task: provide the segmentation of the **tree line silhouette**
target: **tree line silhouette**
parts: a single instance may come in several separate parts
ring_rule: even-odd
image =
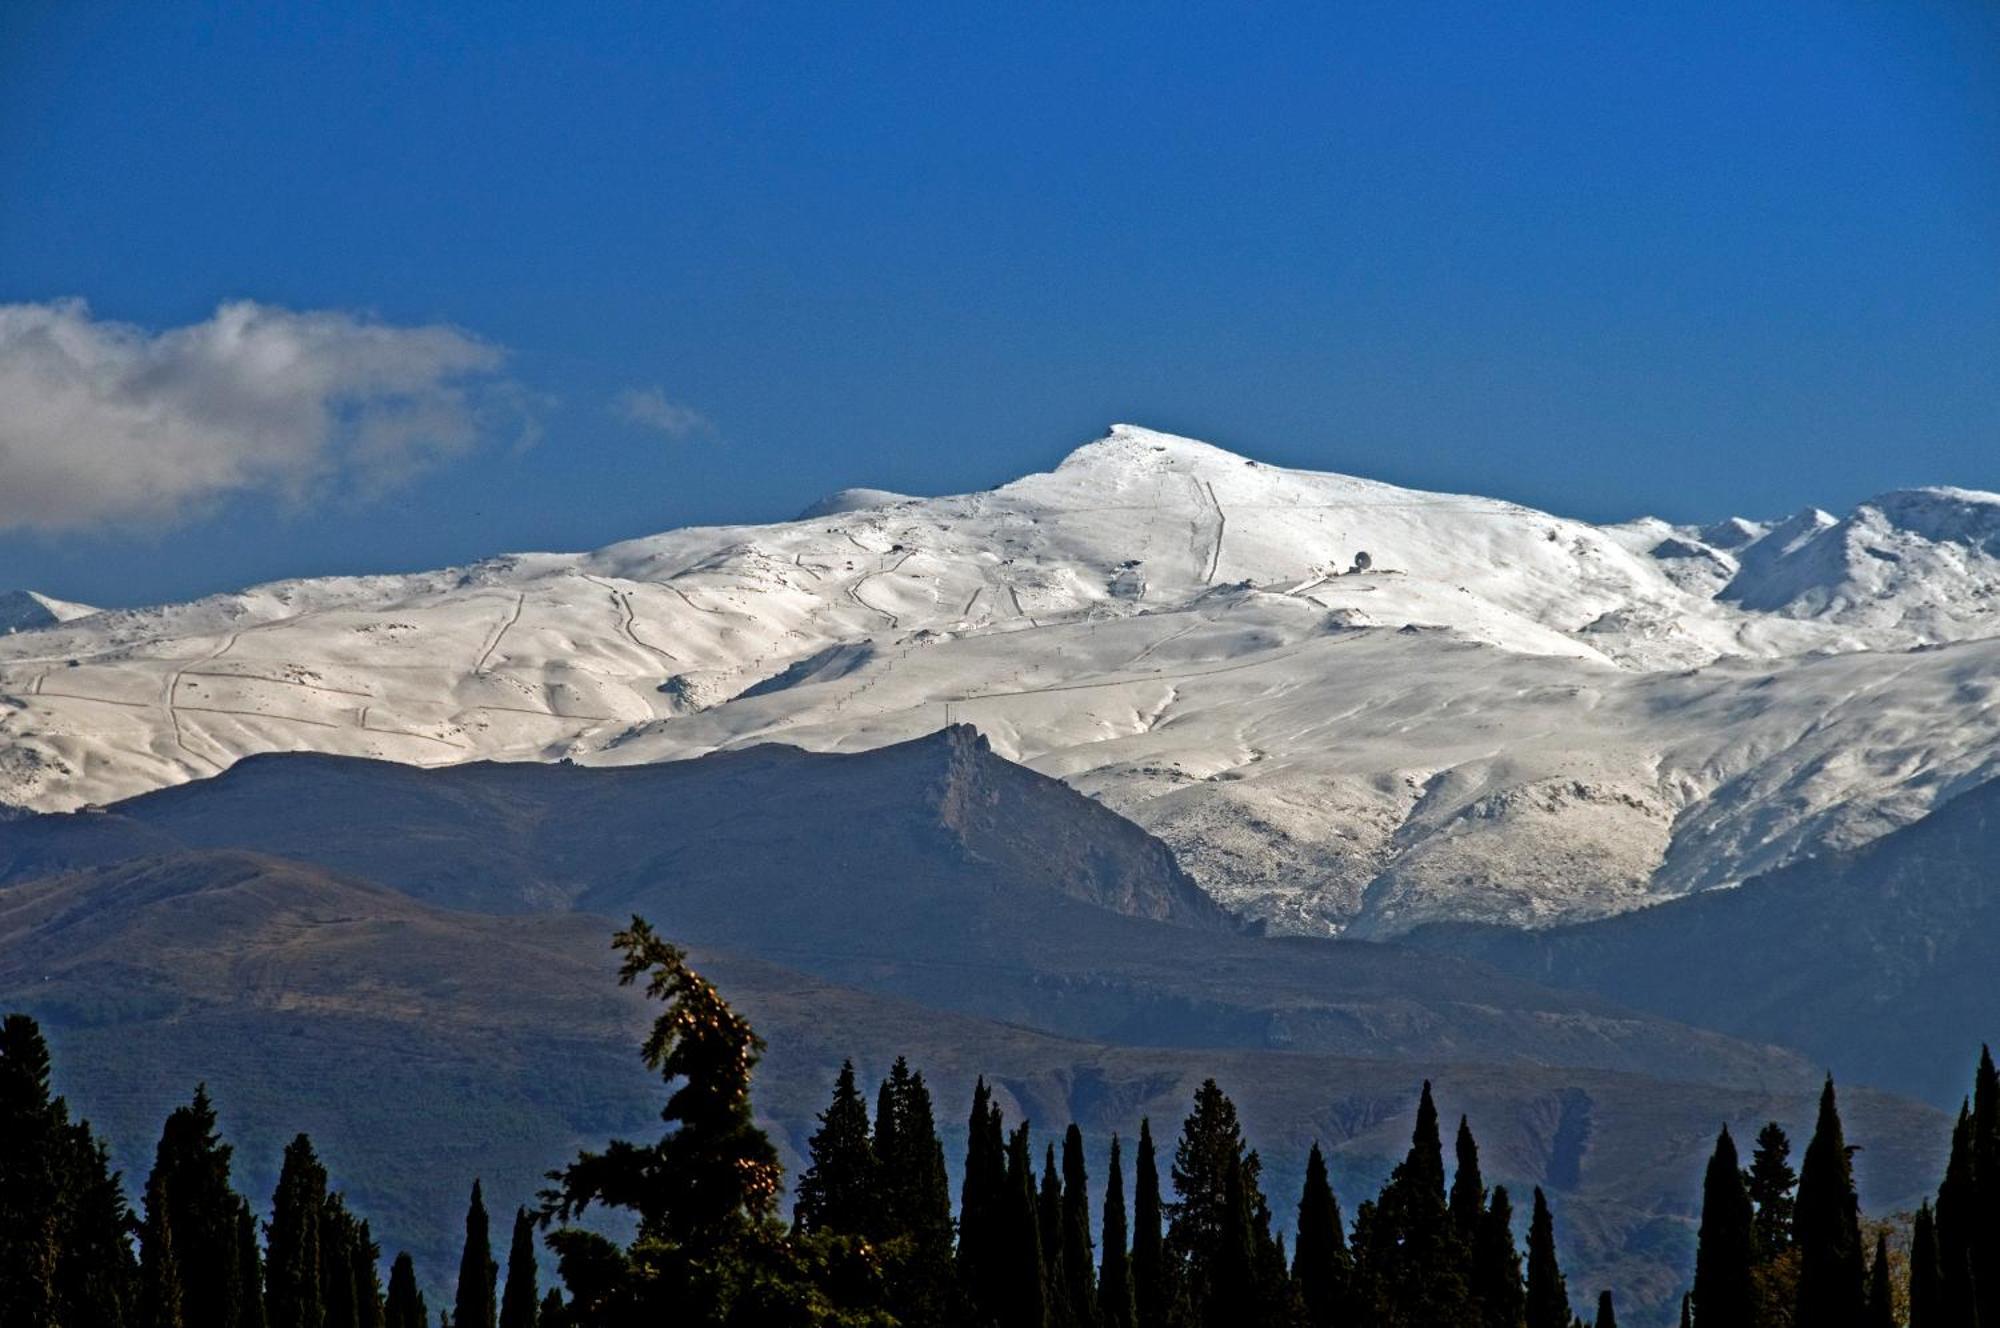
[[[926,1081],[899,1058],[869,1104],[847,1063],[819,1120],[786,1224],[777,1151],[751,1115],[751,1081],[765,1044],[678,950],[638,918],[615,936],[622,984],[641,982],[662,1008],[642,1049],[669,1089],[660,1138],[579,1153],[513,1221],[503,1280],[481,1185],[473,1183],[453,1304],[434,1321],[454,1328],[634,1328],[667,1325],[845,1328],[1577,1328],[1544,1193],[1534,1190],[1523,1257],[1508,1189],[1484,1184],[1471,1125],[1461,1117],[1448,1179],[1437,1110],[1425,1083],[1408,1153],[1347,1224],[1317,1143],[1309,1150],[1288,1252],[1233,1104],[1212,1079],[1200,1087],[1167,1162],[1168,1200],[1149,1121],[1138,1124],[1128,1209],[1124,1140],[1113,1136],[1095,1220],[1082,1134],[1074,1123],[1037,1153],[1029,1122],[1008,1123],[983,1078],[974,1089],[956,1209]],[[408,1253],[397,1254],[382,1285],[380,1248],[301,1133],[287,1147],[266,1221],[230,1183],[231,1156],[205,1088],[167,1118],[135,1213],[102,1143],[51,1089],[49,1051],[33,1019],[17,1013],[0,1022],[0,1324],[21,1328],[430,1328],[433,1321]],[[1782,1129],[1765,1125],[1746,1169],[1725,1126],[1706,1170],[1693,1288],[1681,1301],[1681,1323],[1709,1328],[1967,1328],[2000,1321],[2000,1076],[1983,1053],[1937,1199],[1917,1212],[1906,1243],[1879,1226],[1870,1251],[1830,1077],[1798,1172]],[[622,1213],[632,1234],[622,1244],[581,1222],[593,1207]],[[541,1286],[538,1247],[553,1253],[562,1288]],[[1615,1328],[1609,1291],[1596,1300],[1596,1328]]]

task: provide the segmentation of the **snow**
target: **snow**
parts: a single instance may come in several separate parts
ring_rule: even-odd
[[[0,592],[0,633],[12,633],[37,629],[89,616],[100,611],[91,606],[62,600],[33,591],[17,590]]]
[[[1825,846],[1865,842],[2000,767],[2000,497],[1944,488],[1885,495],[1838,519],[1813,509],[1771,526],[1735,519],[1699,529],[1645,519],[1602,528],[1495,500],[1264,465],[1199,442],[1121,424],[1048,471],[982,493],[930,498],[848,489],[787,524],[683,529],[582,554],[519,554],[423,575],[286,581],[185,604],[106,613],[0,638],[0,799],[49,810],[102,802],[214,772],[247,753],[304,748],[431,764],[484,758],[615,763],[677,759],[765,740],[847,751],[922,734],[952,717],[979,725],[1000,753],[1062,778],[1160,833],[1217,897],[1290,929],[1382,936],[1439,916],[1540,923],[1607,913],[1721,884]]]

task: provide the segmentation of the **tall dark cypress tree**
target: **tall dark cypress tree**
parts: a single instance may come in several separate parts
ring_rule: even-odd
[[[358,1223],[350,1249],[353,1261],[353,1279],[357,1297],[357,1317],[360,1328],[383,1328],[383,1289],[380,1278],[380,1247],[373,1238],[369,1223],[364,1219]]]
[[[845,1235],[866,1235],[877,1220],[877,1168],[865,1101],[858,1090],[852,1061],[844,1062],[836,1080],[831,1104],[819,1117],[820,1126],[808,1143],[810,1163],[799,1182],[793,1214],[800,1232]]]
[[[540,1304],[538,1311],[538,1328],[581,1328],[577,1325],[573,1325],[568,1309],[563,1300],[560,1291],[553,1287],[548,1290]]]
[[[1968,1254],[1975,1272],[1974,1289],[1979,1322],[1983,1325],[2000,1325],[2000,1223],[2000,1076],[1988,1047],[1982,1046],[1973,1093],[1973,1155],[1974,1211]]]
[[[1743,1175],[1744,1188],[1754,1208],[1753,1232],[1757,1261],[1767,1262],[1786,1252],[1791,1244],[1797,1175],[1790,1163],[1790,1143],[1787,1134],[1776,1121],[1769,1121],[1757,1134],[1750,1167]]]
[[[1890,1262],[1886,1233],[1879,1234],[1870,1271],[1866,1319],[1868,1328],[1898,1328],[1898,1321],[1895,1313]]]
[[[1340,1210],[1329,1180],[1323,1153],[1315,1140],[1308,1154],[1305,1178],[1298,1207],[1292,1276],[1300,1292],[1308,1328],[1330,1328],[1344,1320],[1351,1270]]]
[[[1558,1260],[1551,1213],[1542,1190],[1535,1188],[1529,1238],[1525,1311],[1525,1328],[1570,1328],[1572,1313],[1565,1282]]]
[[[1469,1281],[1481,1328],[1522,1328],[1525,1316],[1525,1292],[1521,1259],[1515,1240],[1510,1195],[1504,1186],[1494,1186],[1472,1247]]]
[[[990,1093],[981,1076],[976,1083],[967,1124],[967,1149],[961,1182],[958,1241],[955,1257],[960,1288],[976,1313],[990,1320],[997,1309],[995,1269],[999,1236],[999,1217],[1005,1185],[1005,1151],[996,1109],[992,1106]]]
[[[430,1328],[428,1310],[416,1282],[412,1260],[407,1252],[400,1252],[396,1257],[391,1269],[385,1306],[385,1328]]]
[[[1725,1125],[1719,1133],[1704,1179],[1702,1212],[1697,1249],[1693,1301],[1704,1328],[1754,1328],[1755,1304],[1752,1270],[1757,1256],[1752,1211],[1733,1139]]]
[[[1448,1207],[1437,1113],[1428,1081],[1421,1092],[1410,1148],[1369,1210],[1366,1223],[1357,1223],[1355,1255],[1362,1312],[1386,1327],[1470,1322],[1474,1317],[1468,1281],[1467,1258]]]
[[[266,1303],[269,1328],[324,1328],[325,1317],[322,1286],[321,1224],[326,1202],[326,1174],[307,1135],[301,1133],[286,1147],[267,1232],[266,1275]]]
[[[1137,1321],[1131,1262],[1120,1138],[1114,1133],[1111,1142],[1102,1212],[1101,1258],[1098,1292],[1098,1319],[1103,1328],[1135,1328]]]
[[[359,1247],[363,1242],[360,1224],[347,1209],[342,1195],[336,1193],[328,1196],[322,1211],[320,1228],[321,1288],[324,1328],[362,1328],[364,1288],[358,1284],[357,1267],[369,1262]]]
[[[1616,1328],[1616,1319],[1613,1293],[1607,1289],[1600,1292],[1594,1328]]]
[[[235,1325],[240,1317],[240,1260],[237,1237],[237,1218],[241,1201],[230,1183],[231,1149],[217,1135],[215,1114],[204,1084],[197,1087],[190,1103],[169,1113],[158,1142],[148,1193],[157,1179],[172,1206],[163,1219],[171,1229],[185,1319],[191,1324]]]
[[[1978,1188],[1975,1176],[1975,1134],[1970,1100],[1963,1103],[1953,1132],[1949,1159],[1936,1202],[1935,1219],[1941,1281],[1940,1320],[1951,1328],[1972,1328],[1978,1321],[1977,1295],[1974,1285],[1973,1249],[1976,1229],[1980,1221]]]
[[[874,1140],[879,1200],[870,1232],[882,1247],[889,1309],[906,1328],[933,1328],[964,1316],[954,1301],[951,1200],[942,1147],[937,1135],[932,1098],[921,1074],[912,1072],[904,1058],[898,1057],[878,1093]]]
[[[1823,1088],[1815,1131],[1802,1161],[1793,1228],[1800,1259],[1795,1322],[1813,1328],[1859,1328],[1865,1317],[1866,1268],[1859,1227],[1859,1210],[1831,1076]]]
[[[1920,1206],[1914,1220],[1909,1255],[1908,1290],[1908,1328],[1945,1328],[1943,1294],[1934,1213],[1927,1201]]]
[[[498,1328],[536,1328],[538,1309],[537,1269],[533,1222],[525,1208],[518,1207],[511,1238],[506,1280],[499,1311]]]
[[[1051,1143],[1046,1149],[1037,1205],[1037,1223],[1047,1295],[1048,1320],[1053,1328],[1074,1328],[1067,1292],[1067,1281],[1062,1234],[1062,1203],[1061,1184],[1056,1168],[1054,1147]]]
[[[1048,1328],[1050,1319],[1045,1265],[1041,1250],[1040,1225],[1028,1122],[1022,1122],[1008,1140],[1007,1165],[999,1233],[996,1293],[998,1328]]]
[[[1060,1237],[1062,1253],[1063,1291],[1069,1321],[1081,1328],[1093,1328],[1097,1321],[1095,1257],[1091,1228],[1087,1170],[1081,1131],[1073,1121],[1066,1129],[1063,1146]]]
[[[184,1296],[166,1179],[156,1172],[148,1183],[145,1195],[146,1216],[141,1228],[140,1280],[140,1322],[143,1328],[183,1328],[189,1322],[184,1316]]]
[[[1131,1260],[1136,1322],[1139,1328],[1168,1328],[1169,1318],[1175,1299],[1174,1277],[1163,1235],[1164,1212],[1158,1167],[1149,1119],[1142,1119],[1135,1163],[1132,1250]]]
[[[1238,1328],[1269,1323],[1262,1315],[1253,1214],[1244,1160],[1236,1155],[1227,1159],[1224,1183],[1225,1202],[1200,1307],[1202,1328]]]
[[[1469,1247],[1474,1241],[1486,1208],[1487,1198],[1479,1163],[1477,1145],[1466,1116],[1461,1114],[1455,1144],[1456,1168],[1451,1188],[1449,1205],[1452,1221],[1461,1243]]]
[[[257,1232],[257,1225],[246,1200],[239,1199],[236,1221],[236,1242],[238,1302],[238,1316],[234,1328],[266,1328],[263,1263]]]
[[[484,1204],[481,1183],[476,1179],[472,1189],[465,1221],[465,1240],[460,1263],[452,1322],[455,1328],[496,1328],[496,1309],[495,1298],[498,1269],[491,1250],[489,1217]]]

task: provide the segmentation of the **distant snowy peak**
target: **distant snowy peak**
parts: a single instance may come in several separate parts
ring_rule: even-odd
[[[816,501],[801,511],[795,519],[804,521],[894,506],[919,501],[913,497],[892,491],[865,487],[853,487],[840,490]]]
[[[98,610],[92,606],[61,600],[32,591],[18,590],[0,592],[0,633],[11,633],[52,626],[97,614]]]
[[[1948,487],[1930,487],[1889,492],[1863,503],[1841,520],[1815,510],[1790,519],[1741,551],[1741,569],[1721,596],[1747,610],[1822,619],[1860,627],[1908,629],[1932,641],[2000,632],[2000,494]]]

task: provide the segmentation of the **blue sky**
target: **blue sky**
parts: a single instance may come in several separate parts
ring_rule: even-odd
[[[1654,511],[1679,520],[1844,504],[1901,484],[1948,482],[2000,490],[2000,11],[1985,3],[1343,4],[1240,6],[167,5],[13,2],[0,13],[0,302],[21,306],[0,343],[0,582],[107,604],[177,597],[283,575],[428,567],[513,548],[582,548],[687,522],[777,518],[851,483],[944,493],[1045,467],[1116,419],[1194,434],[1270,460],[1513,498],[1596,520]]]

